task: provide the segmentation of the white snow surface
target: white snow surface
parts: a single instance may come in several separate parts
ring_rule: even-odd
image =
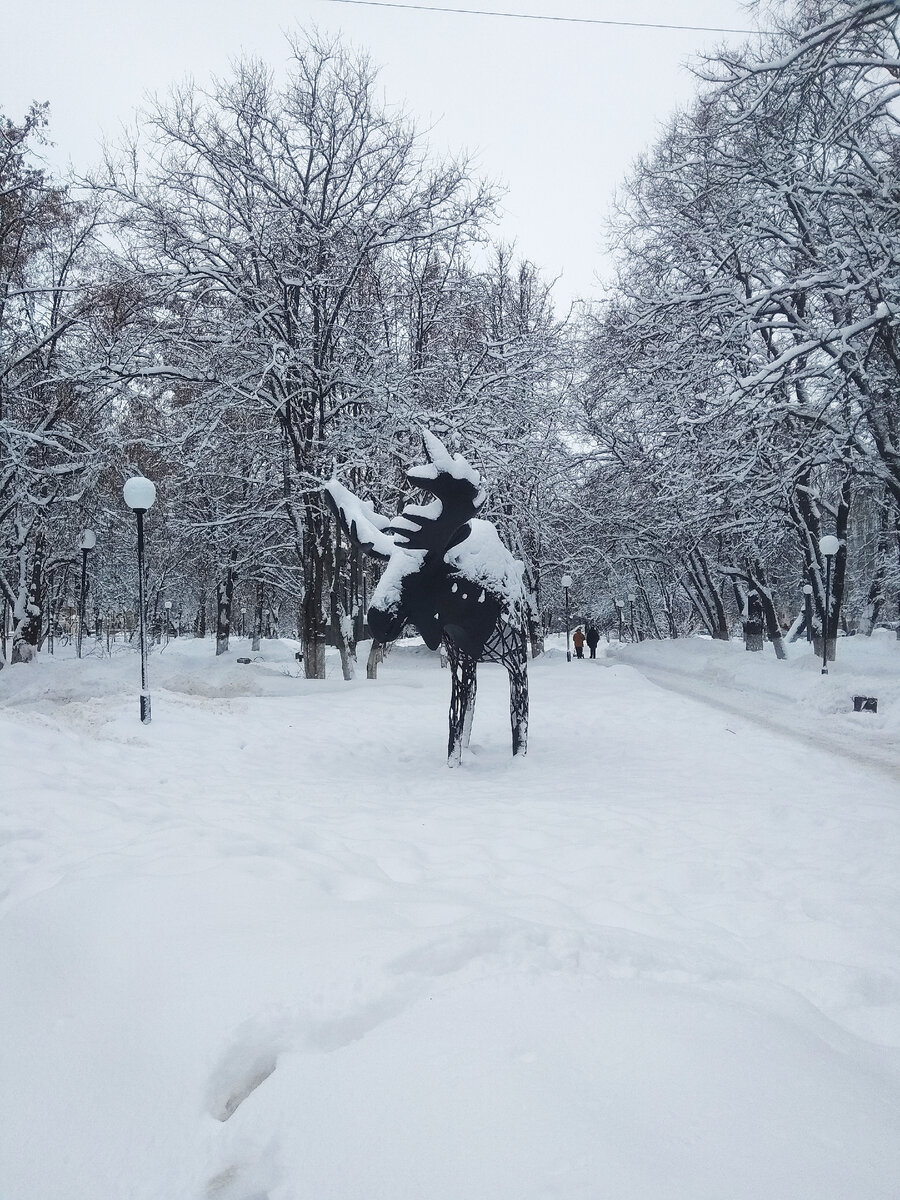
[[[501,540],[495,526],[491,522],[478,519],[471,519],[469,536],[444,554],[444,560],[465,578],[491,591],[505,600],[511,607],[524,602],[523,563],[514,557]]]
[[[248,666],[235,662],[249,641],[216,660],[210,642],[180,641],[150,655],[153,723],[139,723],[139,658],[133,649],[76,661],[64,652],[0,671],[0,1196],[5,1200],[825,1200],[897,1200],[900,1167],[900,643],[889,633],[841,640],[827,677],[805,644],[791,646],[789,662],[702,639],[605,647],[597,660],[567,662],[559,641],[530,666],[532,709],[528,757],[510,758],[507,678],[500,667],[481,667],[472,750],[458,771],[445,767],[449,673],[417,641],[397,645],[372,680],[342,681],[335,657],[323,682],[300,678],[291,641],[268,642]],[[856,690],[879,697],[878,714],[851,712]]]

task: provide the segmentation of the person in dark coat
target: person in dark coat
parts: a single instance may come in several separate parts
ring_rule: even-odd
[[[590,651],[590,658],[596,659],[596,651],[600,638],[599,632],[593,624],[589,624],[585,631],[585,638]]]

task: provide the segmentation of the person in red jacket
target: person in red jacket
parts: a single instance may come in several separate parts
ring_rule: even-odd
[[[583,658],[583,653],[585,641],[585,635],[580,625],[574,632],[572,638],[577,659]]]

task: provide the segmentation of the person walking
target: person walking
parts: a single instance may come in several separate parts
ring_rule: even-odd
[[[577,627],[572,636],[572,640],[575,648],[576,657],[580,659],[584,657],[583,653],[585,641],[585,635],[581,627]]]
[[[599,632],[593,624],[589,624],[586,629],[585,634],[585,638],[590,651],[590,659],[596,659],[596,652],[600,637]]]

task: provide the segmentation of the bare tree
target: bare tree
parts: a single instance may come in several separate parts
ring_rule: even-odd
[[[466,163],[429,165],[413,128],[376,101],[375,75],[366,60],[316,38],[292,40],[289,79],[279,90],[261,63],[245,62],[207,94],[187,85],[148,115],[143,160],[134,146],[128,159],[109,162],[104,184],[122,203],[121,237],[129,239],[133,266],[156,285],[158,299],[179,317],[169,322],[151,370],[179,371],[216,389],[223,403],[262,408],[276,424],[291,467],[284,477],[283,507],[294,531],[296,556],[303,575],[302,630],[307,675],[324,675],[324,641],[335,560],[332,526],[319,494],[347,424],[363,430],[357,414],[375,401],[372,374],[359,369],[381,337],[377,311],[365,299],[384,272],[381,265],[415,243],[478,225],[493,203],[486,189],[470,185]]]
[[[12,662],[31,660],[44,632],[43,616],[48,572],[72,557],[77,537],[78,506],[85,488],[99,472],[104,410],[113,392],[102,374],[103,329],[109,298],[97,281],[95,250],[99,213],[95,203],[74,200],[68,189],[50,183],[34,159],[47,119],[45,106],[34,106],[20,124],[0,116],[0,542],[5,550],[0,562],[0,593],[13,612]]]

